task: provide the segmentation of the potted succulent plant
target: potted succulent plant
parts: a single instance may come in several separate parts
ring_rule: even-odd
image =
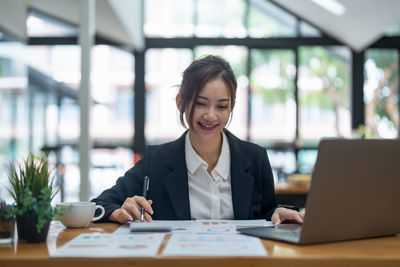
[[[9,205],[3,200],[1,200],[0,203],[0,240],[12,240],[12,239],[14,232],[14,223],[15,225],[14,218],[14,211],[13,206]]]
[[[51,205],[51,200],[58,191],[53,189],[54,175],[52,175],[48,167],[48,160],[47,155],[39,156],[30,153],[26,160],[16,166],[11,163],[9,169],[9,181],[12,188],[8,190],[15,201],[15,211],[18,233],[19,238],[25,239],[29,242],[42,242],[46,240],[49,227],[51,220],[55,214],[55,210]]]

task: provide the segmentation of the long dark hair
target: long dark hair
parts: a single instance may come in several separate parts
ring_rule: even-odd
[[[237,86],[237,82],[231,67],[227,61],[221,57],[209,55],[192,62],[183,73],[183,78],[179,90],[179,94],[181,99],[180,118],[181,124],[186,128],[184,121],[184,114],[186,109],[198,97],[201,90],[208,82],[217,78],[221,78],[229,90],[229,92],[231,99],[231,107],[233,107],[235,102]],[[188,124],[192,127],[192,120],[195,105],[192,105],[188,117]]]

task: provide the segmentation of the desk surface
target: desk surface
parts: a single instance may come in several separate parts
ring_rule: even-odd
[[[285,182],[280,182],[275,184],[275,193],[278,194],[299,194],[306,195],[308,192],[310,186],[309,182],[308,184],[293,183]]]
[[[49,258],[49,253],[81,233],[92,233],[97,232],[110,233],[117,229],[118,224],[91,224],[87,229],[67,229],[58,222],[53,222],[46,243],[36,244],[31,244],[21,241],[16,246],[0,247],[0,266],[25,267],[39,267],[54,266],[61,267],[72,266],[76,267],[81,266],[88,267],[93,266],[100,267],[105,266],[109,267],[114,266],[122,267],[126,266],[147,267],[160,266],[164,267],[187,266],[193,267],[200,266],[232,267],[241,266],[272,266],[276,267],[283,266],[299,267],[308,266],[400,266],[400,236],[331,243],[317,245],[299,246],[266,240],[262,240],[268,254],[266,257],[165,257],[160,254],[169,237],[165,239],[157,257],[153,258],[93,258],[89,259],[75,258]]]

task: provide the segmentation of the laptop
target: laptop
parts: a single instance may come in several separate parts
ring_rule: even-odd
[[[309,244],[349,240],[392,235],[400,233],[400,140],[358,140],[334,139],[321,141],[318,150],[318,155],[312,178],[311,184],[306,203],[306,211],[303,225],[283,224],[276,227],[270,227],[239,229],[238,231],[244,234],[302,245]]]

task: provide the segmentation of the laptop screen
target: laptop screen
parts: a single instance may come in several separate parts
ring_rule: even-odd
[[[300,243],[311,243],[364,238],[378,236],[392,235],[400,232],[400,214],[399,210],[400,200],[400,140],[354,140],[337,139],[333,140],[322,140],[319,146],[318,155],[306,204],[306,213],[301,235]]]

